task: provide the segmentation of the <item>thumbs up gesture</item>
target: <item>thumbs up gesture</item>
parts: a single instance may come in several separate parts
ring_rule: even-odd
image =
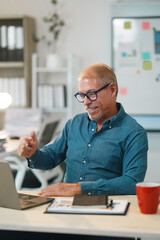
[[[36,151],[38,147],[38,141],[36,136],[35,131],[32,131],[29,137],[22,137],[20,140],[20,141],[17,151],[19,156],[27,158],[31,157]]]

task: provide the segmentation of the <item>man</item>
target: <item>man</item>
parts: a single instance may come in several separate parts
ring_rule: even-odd
[[[125,112],[121,104],[116,102],[118,90],[116,77],[111,68],[104,64],[93,64],[83,70],[79,76],[78,81],[79,92],[74,95],[80,103],[83,103],[86,113],[77,115],[66,123],[61,135],[54,142],[47,145],[41,150],[38,149],[38,143],[34,130],[29,137],[25,137],[21,139],[18,149],[18,154],[28,159],[28,165],[32,168],[36,168],[44,170],[53,168],[66,159],[66,172],[65,183],[57,183],[49,186],[41,190],[39,194],[45,196],[71,196],[82,193],[90,195],[95,194],[120,195],[127,194],[135,194],[135,186],[137,182],[143,181],[147,167],[147,155],[148,145],[146,133],[142,127],[132,118]]]

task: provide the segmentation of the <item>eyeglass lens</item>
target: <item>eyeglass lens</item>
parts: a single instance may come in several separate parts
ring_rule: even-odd
[[[77,94],[77,97],[79,101],[84,101],[86,95],[90,100],[96,100],[97,97],[95,93],[91,93],[89,92],[86,94]]]
[[[92,93],[92,91],[85,94],[83,93],[78,93],[74,95],[77,99],[79,102],[84,102],[85,97],[87,97],[89,100],[94,101],[97,99],[97,93],[102,90],[106,88],[111,84],[109,83],[107,84],[101,88],[96,91],[93,91]]]

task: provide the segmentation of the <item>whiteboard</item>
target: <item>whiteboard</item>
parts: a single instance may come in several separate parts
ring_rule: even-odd
[[[117,77],[119,87],[119,91],[118,96],[116,100],[122,103],[127,113],[132,114],[160,114],[160,17],[126,17],[124,18],[118,17],[112,19],[112,67]]]

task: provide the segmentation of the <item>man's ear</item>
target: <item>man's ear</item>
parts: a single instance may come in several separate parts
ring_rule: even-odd
[[[116,96],[117,92],[117,85],[116,87],[115,83],[111,83],[110,86],[111,95],[114,96]]]

